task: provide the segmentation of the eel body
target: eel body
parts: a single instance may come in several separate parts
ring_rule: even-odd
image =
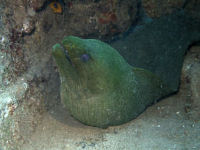
[[[64,38],[61,44],[57,44],[53,46],[52,54],[58,67],[61,83],[61,100],[64,105],[76,119],[87,125],[105,128],[109,126],[123,124],[137,117],[145,108],[171,92],[171,90],[163,83],[159,77],[148,71],[140,68],[135,68],[128,64],[120,54],[113,48],[107,44],[98,40],[90,39],[83,39],[73,36],[69,36]]]

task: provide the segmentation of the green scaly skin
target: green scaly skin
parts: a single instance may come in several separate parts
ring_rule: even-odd
[[[170,90],[164,85],[160,79],[150,72],[146,70],[138,68],[135,68],[129,65],[118,52],[107,44],[97,40],[91,39],[83,39],[72,36],[67,36],[62,42],[63,47],[59,44],[54,45],[52,53],[59,70],[61,82],[61,100],[64,105],[76,119],[87,125],[105,128],[109,126],[123,124],[137,117],[140,113],[144,111],[146,107],[150,105],[162,97],[170,93]],[[90,55],[90,59],[86,62],[82,61],[80,57],[84,54]],[[71,60],[67,59],[64,48],[68,51],[68,56]]]

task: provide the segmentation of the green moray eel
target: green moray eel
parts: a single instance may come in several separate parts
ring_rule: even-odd
[[[120,54],[113,48],[107,44],[95,39],[83,39],[73,36],[69,36],[64,38],[61,44],[57,44],[53,46],[52,54],[57,64],[60,76],[61,84],[60,93],[61,91],[61,100],[64,105],[69,111],[73,117],[87,125],[103,128],[114,125],[119,125],[127,122],[135,118],[150,105],[171,92],[156,75],[146,70],[139,68],[135,68],[128,64]]]

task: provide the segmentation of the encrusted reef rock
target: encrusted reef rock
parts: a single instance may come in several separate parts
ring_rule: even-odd
[[[190,118],[190,119],[194,119],[195,121],[199,121],[200,119],[200,110],[199,112],[200,104],[200,83],[199,79],[200,75],[200,46],[198,45],[194,45],[196,46],[192,46],[189,51],[185,58],[184,65],[183,63],[182,77],[182,81],[187,83],[190,87],[189,88],[190,90],[188,91],[187,98],[188,99],[185,107],[185,111],[189,114]]]
[[[142,0],[142,6],[144,9],[147,15],[152,18],[156,18],[160,17],[164,15],[168,15],[174,12],[175,11],[183,9],[189,14],[195,18],[198,19],[200,18],[200,12],[199,14],[200,6],[200,1],[198,0],[165,0],[167,1],[159,0]]]
[[[75,35],[86,36],[91,36],[95,37],[102,36],[102,37],[109,36],[109,37],[118,33],[122,33],[128,30],[129,28],[136,19],[137,9],[137,0],[102,0],[97,2],[85,1],[73,2],[67,3],[69,6],[66,11],[66,17],[65,17],[67,22],[66,26],[73,31]]]
[[[30,60],[25,53],[24,43],[22,34],[27,29],[24,25],[24,31],[21,30],[23,25],[23,17],[26,16],[25,10],[22,1],[10,1],[13,5],[9,6],[7,1],[1,1],[0,4],[0,149],[7,150],[13,149],[17,150],[21,149],[20,146],[27,140],[30,135],[29,133],[33,132],[35,128],[41,119],[41,115],[44,109],[43,104],[43,98],[41,92],[41,88],[42,87],[38,88],[35,83],[32,71],[26,73],[28,66],[27,60]],[[16,13],[21,13],[22,16],[20,16]],[[31,52],[30,48],[25,50],[30,50]]]
[[[164,15],[170,14],[175,10],[182,8],[185,2],[185,0],[142,0],[142,5],[145,11],[149,17],[156,18],[161,16]]]
[[[44,32],[48,32],[53,26],[59,24],[63,27],[63,26],[68,27],[63,30],[65,35],[70,34],[74,35],[100,38],[104,38],[111,39],[114,35],[122,33],[128,30],[133,23],[137,19],[138,5],[138,0],[110,0],[92,1],[88,0],[84,1],[71,1],[65,0],[55,1],[50,1],[26,0],[22,1],[18,0],[19,1],[7,1],[7,5],[10,5],[12,9],[9,13],[10,16],[12,16],[12,22],[16,31],[22,35],[32,34],[34,30],[35,32],[37,22],[42,22],[41,25]],[[52,3],[53,2],[61,8],[60,13],[56,13],[54,6]],[[39,24],[40,29],[40,23]]]
[[[27,4],[29,8],[33,8],[31,9],[38,11],[36,10],[40,10],[42,6],[43,6],[46,1],[47,0],[24,0]]]

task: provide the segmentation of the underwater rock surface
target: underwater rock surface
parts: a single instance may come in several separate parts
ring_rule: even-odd
[[[72,145],[77,141],[72,137],[84,138],[89,131],[89,138],[96,142],[90,127],[85,126],[80,123],[81,127],[74,126],[73,121],[69,120],[60,123],[60,117],[70,118],[70,116],[65,114],[60,113],[54,122],[48,119],[42,112],[51,112],[55,113],[61,109],[52,110],[52,107],[57,106],[59,98],[59,81],[58,74],[55,70],[55,65],[53,64],[50,50],[55,41],[60,41],[64,35],[74,35],[87,37],[90,25],[86,24],[82,24],[83,21],[76,20],[79,14],[83,12],[82,19],[87,22],[91,21],[92,27],[96,27],[93,21],[98,21],[98,17],[102,17],[105,21],[113,16],[109,12],[117,9],[109,2],[122,2],[125,4],[122,8],[117,5],[118,19],[115,25],[120,27],[122,34],[133,22],[137,26],[139,22],[135,22],[139,16],[135,14],[141,8],[135,7],[136,1],[130,6],[126,5],[128,1],[95,1],[95,2],[102,2],[102,8],[106,5],[110,8],[105,10],[109,13],[101,14],[102,10],[96,18],[90,18],[92,11],[84,12],[83,5],[79,3],[85,3],[85,6],[92,6],[94,1],[92,0],[83,1],[79,0],[74,1],[62,0],[65,2],[74,2],[72,4],[68,3],[63,10],[63,14],[57,14],[53,12],[49,5],[43,7],[42,3],[48,0],[27,0],[19,1],[1,0],[0,7],[6,10],[1,13],[1,25],[0,30],[1,36],[0,51],[0,72],[1,78],[0,91],[1,99],[6,100],[2,96],[7,93],[6,97],[16,97],[14,92],[11,93],[7,90],[15,91],[17,86],[25,95],[11,103],[2,107],[1,111],[1,115],[10,110],[6,119],[2,120],[4,125],[0,125],[0,149],[8,150],[12,149],[17,150],[23,150],[21,145],[25,142],[28,146],[24,150],[47,149],[69,149],[66,144]],[[185,96],[188,90],[184,90],[182,97],[178,98],[178,102],[174,101],[174,97],[170,102],[169,100],[163,101],[152,107],[156,109],[153,114],[146,111],[141,115],[146,116],[143,120],[143,127],[138,119],[133,120],[134,125],[138,122],[138,126],[131,127],[132,130],[126,130],[127,125],[119,126],[127,131],[122,136],[114,133],[113,136],[120,140],[105,139],[100,139],[100,145],[106,147],[89,147],[92,149],[121,149],[130,149],[135,146],[143,146],[137,149],[145,149],[146,147],[155,149],[155,146],[160,149],[173,149],[176,143],[181,147],[175,147],[180,150],[185,149],[184,144],[188,142],[187,149],[195,148],[199,149],[199,122],[195,122],[196,129],[192,123],[188,125],[189,129],[185,130],[182,126],[187,124],[189,115],[195,118],[187,108],[188,116],[181,118],[176,118],[175,114],[178,110],[184,116],[184,108],[179,108],[180,104],[184,105],[185,101],[182,99],[187,99],[191,96]],[[196,78],[191,80],[192,84],[191,87],[193,90],[191,101],[194,99],[194,106],[197,113],[196,117],[199,121],[199,99],[198,95],[199,91],[197,79],[199,74],[194,73],[199,69],[194,64],[191,76]],[[191,11],[194,16],[199,16],[199,0],[190,0],[186,7],[187,13]],[[105,25],[98,25],[104,29],[104,33],[112,38],[114,34],[111,34],[112,22]],[[28,21],[35,23],[35,31],[22,37],[21,31],[31,31],[23,29],[32,29]],[[162,106],[165,107],[166,116],[175,117],[172,121],[170,117],[166,117],[162,125],[160,122],[163,118]],[[104,38],[103,34],[99,34],[99,30],[94,30],[89,35],[96,34],[95,38]],[[27,89],[21,88],[23,84],[15,84],[24,77],[24,83],[28,85]],[[127,11],[126,7],[131,8],[133,12],[130,18],[126,15]],[[121,140],[126,141],[121,147],[117,147]],[[131,134],[139,129],[144,133]],[[179,124],[168,125],[171,122],[175,122],[180,120]],[[35,132],[36,126],[41,126],[41,130]],[[46,124],[40,124],[44,117],[46,120]],[[172,133],[167,140],[165,133]],[[157,111],[157,105],[161,105],[160,110]],[[43,101],[49,105],[43,107]],[[166,109],[172,106],[174,111]],[[163,135],[163,144],[159,141],[162,137]],[[37,8],[32,5],[32,1],[36,4]],[[161,126],[160,131],[156,126]],[[63,139],[69,139],[69,141],[63,141]],[[75,145],[72,149],[78,149]],[[111,144],[106,146],[107,141]],[[34,11],[38,8],[41,11]],[[37,141],[34,141],[34,134]],[[7,20],[4,24],[2,20]],[[193,111],[193,106],[189,108]],[[147,121],[152,120],[152,124]],[[151,128],[155,125],[155,130]],[[172,128],[178,132],[173,132]],[[151,140],[157,145],[152,144]],[[125,44],[122,48],[126,48]],[[8,86],[12,88],[4,88]],[[185,83],[188,80],[184,79]],[[146,137],[146,142],[143,141]],[[116,148],[111,147],[116,145]],[[97,129],[101,132],[103,130]],[[156,139],[151,137],[158,137]],[[127,147],[128,144],[131,148]],[[187,132],[187,135],[183,134]],[[59,129],[60,133],[57,132]]]
[[[57,1],[41,0],[33,0],[13,1],[5,0],[10,9],[7,14],[10,16],[9,22],[12,21],[13,27],[20,35],[30,35],[37,31],[44,32],[47,34],[52,31],[55,26],[61,28],[64,35],[71,35],[90,37],[95,37],[111,39],[114,35],[122,33],[128,30],[132,24],[137,18],[138,4],[138,0],[109,0],[111,1],[103,0],[99,1],[83,0],[85,1],[78,0],[74,1],[62,0]],[[52,9],[53,7],[51,2],[56,2],[56,4],[62,8],[58,14]]]
[[[62,12],[65,14],[66,21],[66,25],[72,32],[73,30],[73,35],[79,36],[100,37],[98,38],[105,37],[109,38],[112,36],[127,31],[134,21],[136,21],[138,8],[137,9],[138,1],[136,0],[110,0],[112,1],[103,0],[94,2],[88,1],[83,1],[71,2],[69,7],[66,12]]]
[[[149,17],[155,18],[160,17],[164,15],[170,14],[174,11],[183,7],[185,3],[185,0],[169,0],[165,1],[159,0],[142,0],[142,5],[145,11]]]
[[[189,89],[190,87],[190,92],[187,97],[188,97],[187,103],[189,103],[186,107],[186,111],[191,114],[191,118],[196,120],[199,121],[200,119],[200,110],[199,112],[200,104],[200,79],[199,81],[200,75],[200,46],[198,45],[190,47],[190,50],[186,56],[184,60],[183,68],[182,72],[183,76],[182,75],[183,81],[184,79],[187,84],[190,84]]]
[[[180,79],[181,70],[184,57],[184,55],[188,49],[190,45],[200,40],[200,22],[197,20],[195,20],[188,16],[183,12],[176,12],[176,13],[166,16],[160,18],[153,21],[142,26],[138,26],[133,32],[120,41],[112,42],[111,45],[118,50],[121,55],[126,59],[128,63],[136,67],[144,68],[154,73],[162,79],[165,83],[167,85],[175,92],[178,90]]]
[[[119,125],[127,122],[137,117],[148,106],[155,102],[160,98],[167,95],[172,91],[156,76],[149,71],[138,68],[134,68],[127,63],[119,54],[117,51],[105,43],[92,39],[82,39],[74,36],[64,37],[62,43],[63,47],[59,44],[54,45],[52,53],[56,61],[60,75],[61,83],[61,90],[60,88],[62,102],[74,117],[85,124],[98,127],[105,128],[112,125]]]
[[[149,17],[156,18],[160,17],[164,15],[168,15],[173,13],[174,12],[178,10],[184,10],[189,14],[193,16],[195,18],[199,18],[200,16],[199,9],[200,11],[200,1],[198,0],[169,0],[165,1],[159,0],[142,0],[142,5],[146,13]]]

